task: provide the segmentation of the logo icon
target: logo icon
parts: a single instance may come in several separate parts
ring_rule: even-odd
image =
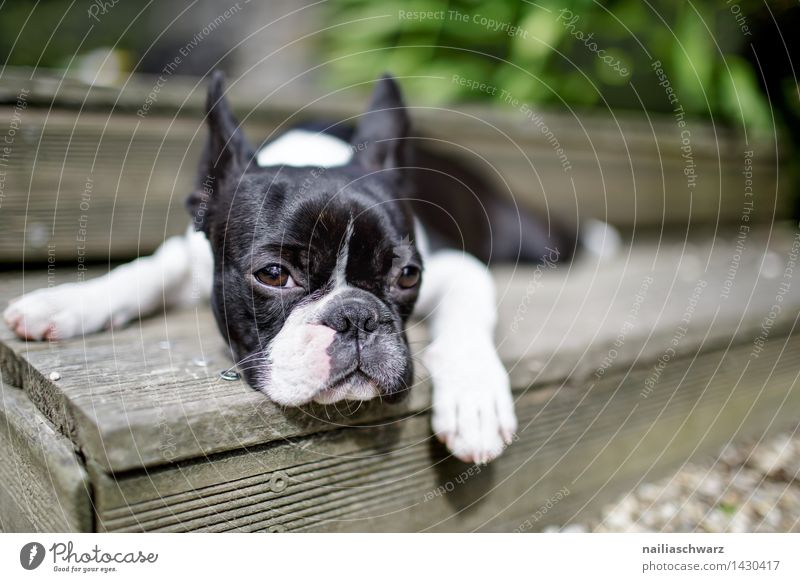
[[[27,570],[33,570],[40,566],[45,557],[45,549],[43,545],[37,542],[29,542],[23,546],[20,552],[20,562],[23,568]]]

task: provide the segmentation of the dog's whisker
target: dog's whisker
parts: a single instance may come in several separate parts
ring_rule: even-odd
[[[260,370],[263,369],[258,366],[258,365],[255,365],[248,367],[241,369],[240,369],[239,373],[242,374],[249,371],[254,370]]]
[[[242,374],[247,371],[254,370],[261,370],[268,369],[267,365],[263,363],[254,362],[247,366],[237,368],[236,371],[237,373]],[[233,371],[233,367],[228,370],[222,372],[225,373]]]
[[[239,361],[234,363],[231,368],[239,366],[246,362],[263,355],[263,352],[259,351],[253,352],[244,357]]]

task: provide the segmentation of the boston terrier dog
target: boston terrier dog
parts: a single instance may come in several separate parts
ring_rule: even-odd
[[[186,202],[194,220],[187,234],[167,239],[152,256],[140,258],[97,279],[34,291],[12,302],[3,317],[18,336],[31,340],[65,339],[115,326],[171,306],[189,305],[209,297],[218,326],[248,383],[282,406],[380,399],[390,402],[400,399],[413,384],[413,365],[404,326],[413,313],[428,322],[431,340],[421,359],[433,383],[432,429],[456,457],[466,462],[485,463],[496,458],[511,441],[517,426],[508,375],[496,352],[493,337],[497,317],[493,280],[486,266],[490,262],[536,262],[568,259],[575,249],[577,234],[525,212],[472,165],[419,146],[426,141],[411,132],[410,120],[395,79],[385,75],[377,82],[368,109],[351,128],[343,124],[296,127],[257,150],[250,146],[228,105],[221,73],[213,74],[207,96],[208,136],[196,186]]]

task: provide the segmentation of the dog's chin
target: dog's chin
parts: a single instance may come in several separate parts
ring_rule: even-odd
[[[380,396],[381,392],[375,381],[359,371],[355,371],[341,380],[323,389],[314,396],[313,401],[319,404],[328,405],[345,400],[356,401],[366,401]]]

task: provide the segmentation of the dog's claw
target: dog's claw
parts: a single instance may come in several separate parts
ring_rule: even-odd
[[[513,442],[514,438],[514,432],[504,428],[500,431],[504,444],[507,446]]]

